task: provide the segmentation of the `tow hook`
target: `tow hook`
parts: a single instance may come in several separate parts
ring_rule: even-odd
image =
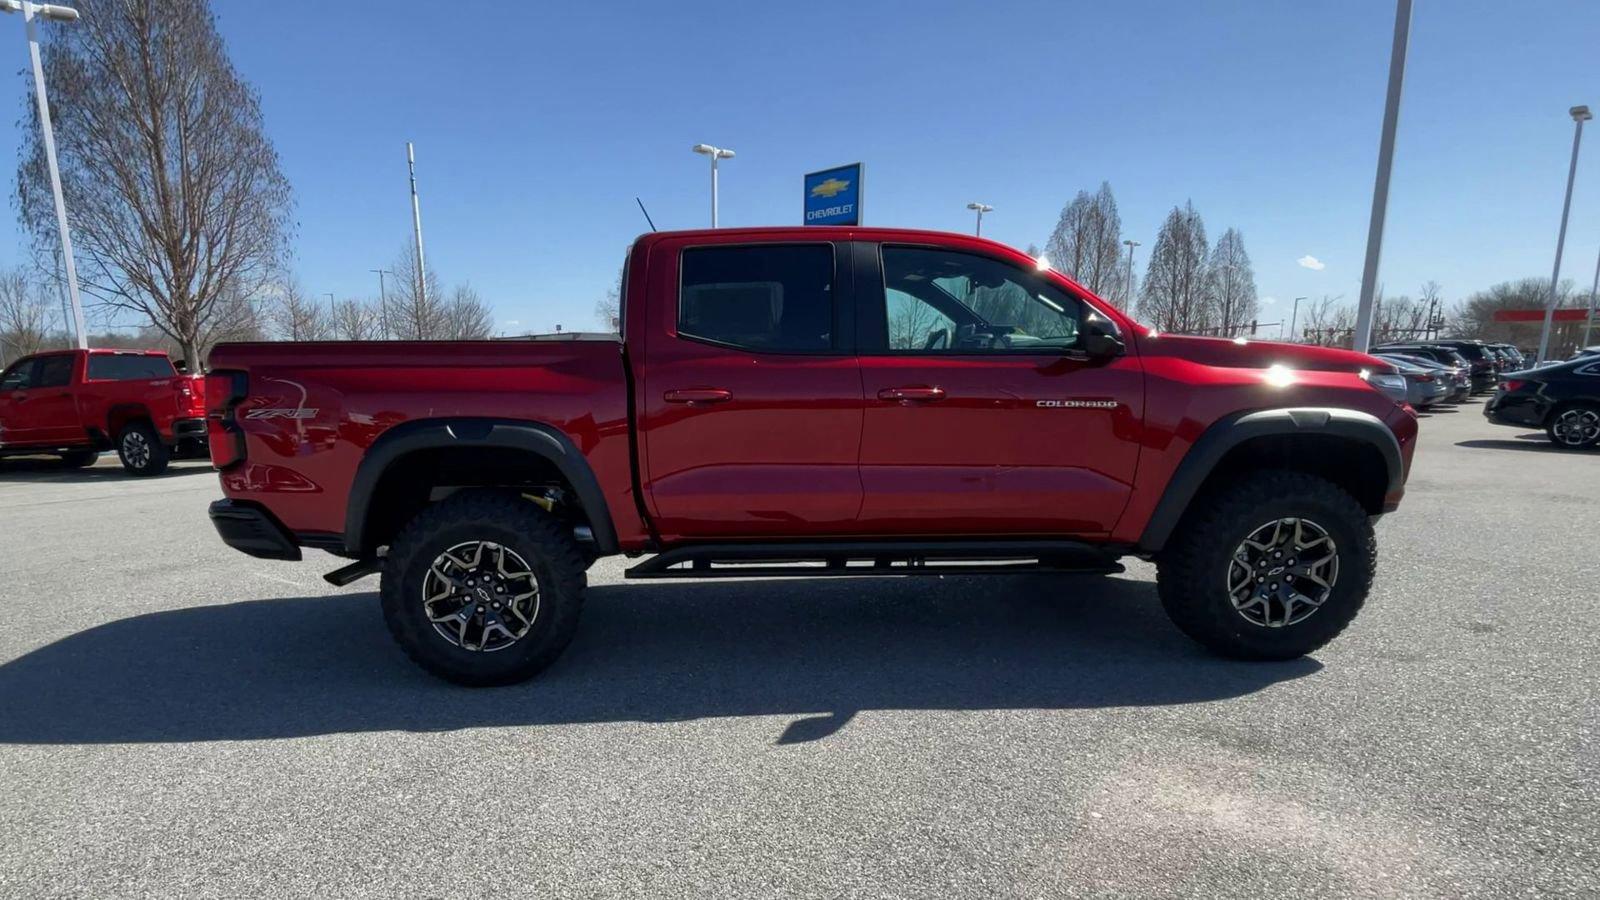
[[[370,558],[359,560],[328,573],[323,576],[324,580],[333,585],[341,587],[352,583],[366,576],[377,573],[381,569],[383,562],[380,558]]]

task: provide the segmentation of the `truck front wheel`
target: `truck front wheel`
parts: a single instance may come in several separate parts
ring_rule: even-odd
[[[124,427],[117,436],[116,443],[119,458],[126,471],[135,476],[156,476],[166,470],[171,454],[156,430],[149,422],[137,421]]]
[[[428,508],[406,525],[391,546],[382,571],[381,598],[385,623],[400,646],[413,661],[436,676],[467,686],[505,685],[526,680],[552,664],[570,642],[576,630],[586,582],[582,555],[575,540],[553,516],[513,494],[475,489],[459,493]]]
[[[1301,472],[1273,470],[1247,476],[1209,493],[1196,502],[1207,504],[1186,519],[1158,561],[1158,590],[1164,609],[1181,631],[1215,652],[1240,659],[1289,660],[1318,649],[1338,635],[1358,613],[1370,589],[1376,562],[1376,545],[1369,515],[1349,493],[1328,480]]]

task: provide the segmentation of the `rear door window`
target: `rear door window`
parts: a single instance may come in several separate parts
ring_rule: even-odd
[[[682,253],[678,332],[681,336],[761,352],[824,352],[834,348],[834,254],[830,244],[689,248]]]
[[[87,377],[93,380],[133,380],[167,378],[176,374],[169,360],[163,356],[139,354],[94,354],[89,357]]]

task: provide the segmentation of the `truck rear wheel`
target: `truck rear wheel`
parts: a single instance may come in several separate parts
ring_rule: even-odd
[[[1276,470],[1246,476],[1198,500],[1207,505],[1185,521],[1158,561],[1158,590],[1164,608],[1179,630],[1219,654],[1243,659],[1286,660],[1310,653],[1334,639],[1356,617],[1370,589],[1376,562],[1376,544],[1369,515],[1350,494],[1326,479],[1299,472]]]
[[[137,421],[124,427],[117,436],[116,443],[119,459],[127,472],[140,477],[158,475],[166,470],[170,457],[169,451],[156,430],[149,422]]]
[[[385,623],[400,646],[413,661],[436,676],[467,686],[505,685],[527,680],[554,662],[575,635],[586,583],[581,550],[566,528],[546,512],[510,493],[477,490],[461,492],[428,508],[406,525],[390,547],[382,573],[381,597]]]

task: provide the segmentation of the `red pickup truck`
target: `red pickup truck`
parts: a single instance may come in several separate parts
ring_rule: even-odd
[[[472,685],[523,680],[553,661],[575,633],[588,565],[605,554],[654,555],[626,570],[630,578],[887,576],[1120,571],[1119,556],[1156,560],[1160,600],[1180,629],[1215,650],[1243,658],[1286,659],[1317,649],[1348,625],[1366,598],[1377,560],[1371,520],[1400,503],[1418,428],[1414,412],[1373,389],[1395,370],[1365,354],[1295,345],[1160,335],[1028,256],[984,239],[926,231],[819,227],[652,233],[637,239],[624,268],[622,335],[611,340],[221,345],[210,356],[210,447],[225,496],[209,512],[224,542],[256,557],[295,559],[309,546],[354,560],[326,577],[338,585],[381,570],[381,604],[388,627],[411,658],[440,677]]]
[[[115,448],[126,471],[137,476],[157,475],[166,469],[173,449],[184,443],[202,447],[206,437],[204,386],[201,376],[179,374],[163,351],[90,349],[41,352],[18,360],[0,372],[0,455],[56,453],[71,467],[91,466],[101,451]]]

